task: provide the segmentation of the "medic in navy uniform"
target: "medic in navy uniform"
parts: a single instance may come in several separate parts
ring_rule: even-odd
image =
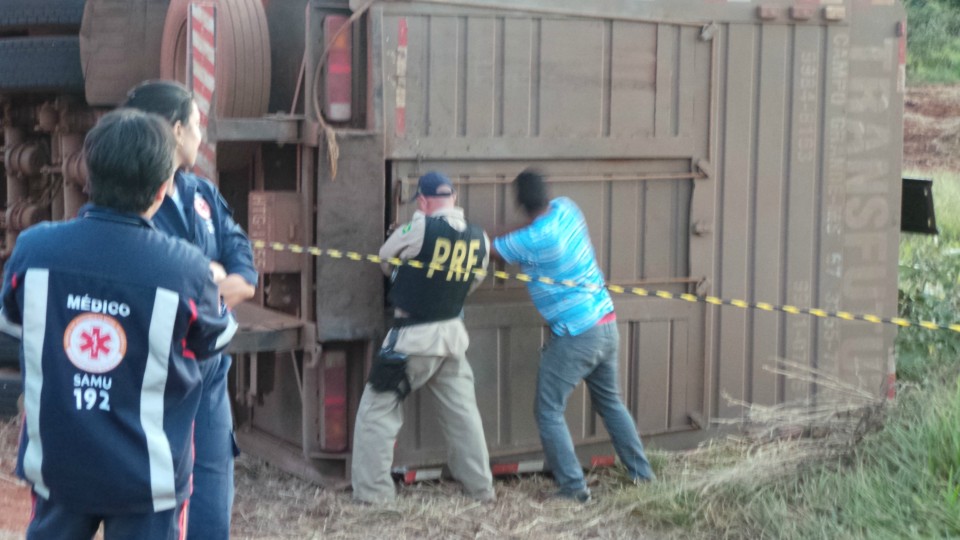
[[[18,474],[33,486],[34,510],[27,532],[27,540],[92,538],[102,522],[106,539],[170,540],[184,537],[193,458],[192,449],[193,425],[201,394],[200,361],[218,355],[236,331],[236,322],[220,308],[217,286],[212,282],[209,262],[197,248],[157,231],[149,220],[163,200],[174,169],[175,140],[169,126],[157,116],[123,109],[108,113],[87,136],[84,147],[89,173],[92,203],[73,221],[36,225],[20,235],[5,268],[2,299],[5,317],[23,327],[21,347],[25,419],[18,460]]]
[[[171,81],[148,81],[131,90],[125,105],[163,116],[171,124],[177,143],[175,179],[153,221],[158,229],[199,247],[211,261],[224,303],[230,309],[253,296],[258,277],[253,261],[252,248],[246,235],[232,217],[232,212],[215,186],[207,180],[185,171],[195,164],[201,140],[198,108],[189,91],[181,84]],[[194,473],[194,485],[189,518],[189,538],[197,540],[225,540],[229,538],[232,503],[234,496],[234,458],[238,451],[233,439],[233,420],[227,392],[227,376],[232,361],[227,354],[202,364],[203,387],[195,437],[196,453]]]

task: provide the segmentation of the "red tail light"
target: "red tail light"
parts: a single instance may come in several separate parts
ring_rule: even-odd
[[[330,15],[324,19],[323,28],[326,43],[329,53],[324,69],[323,112],[325,118],[334,122],[345,122],[350,120],[352,116],[352,35],[349,27],[337,36],[338,31],[347,23],[347,17]]]
[[[326,452],[342,452],[348,448],[347,386],[346,355],[343,351],[328,351],[323,354],[322,365],[322,411],[323,423],[320,435],[320,445],[322,450]]]

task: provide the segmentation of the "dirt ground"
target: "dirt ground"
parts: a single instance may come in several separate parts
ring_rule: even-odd
[[[348,493],[325,490],[291,477],[254,458],[242,455],[237,464],[237,494],[234,508],[233,539],[386,538],[548,538],[554,540],[570,538],[626,538],[663,537],[663,532],[651,532],[639,526],[629,506],[609,501],[622,500],[623,491],[645,489],[628,484],[616,470],[596,471],[589,476],[596,501],[584,506],[545,498],[553,486],[549,478],[537,475],[499,480],[496,484],[499,500],[494,504],[478,504],[459,495],[456,485],[450,482],[428,483],[402,487],[398,503],[387,508],[373,508],[352,503]],[[909,88],[905,102],[904,169],[960,169],[960,85]],[[17,421],[0,422],[0,539],[22,538],[30,512],[29,490],[12,475],[16,454]]]
[[[447,539],[486,538],[615,539],[622,538],[641,539],[654,537],[632,518],[630,505],[611,502],[621,490],[638,490],[618,470],[608,469],[589,474],[588,479],[597,501],[585,505],[546,498],[553,488],[551,479],[540,476],[516,477],[497,481],[495,486],[500,500],[491,504],[479,503],[460,495],[457,485],[451,482],[432,482],[400,487],[400,496],[395,504],[384,507],[372,507],[354,503],[347,492],[326,490],[287,475],[260,460],[242,455],[236,466],[237,493],[233,511],[232,538],[240,540],[310,539],[425,538]],[[13,476],[19,421],[15,419],[0,422],[0,540],[22,539],[31,512],[29,489]]]
[[[960,84],[949,86],[909,87],[905,101],[904,124],[904,169],[937,169],[960,170]]]

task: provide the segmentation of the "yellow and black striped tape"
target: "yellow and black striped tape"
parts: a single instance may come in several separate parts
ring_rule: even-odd
[[[714,296],[701,296],[690,294],[678,294],[661,290],[650,290],[639,287],[625,287],[609,283],[606,288],[612,293],[683,301],[772,312],[780,312],[793,315],[808,315],[820,318],[828,318],[898,326],[902,328],[916,327],[932,330],[944,330],[960,333],[960,323],[946,325],[930,321],[914,321],[897,317],[890,318],[867,314],[857,314],[845,311],[832,311],[815,308],[804,308],[791,305],[777,305],[764,302],[752,302],[736,299],[726,299]],[[374,254],[364,254],[354,251],[344,251],[330,248],[308,247],[293,244],[255,240],[251,242],[255,249],[268,249],[280,252],[289,252],[336,259],[345,259],[359,262],[386,263],[396,266],[406,265],[421,269],[428,267],[423,262],[414,260],[405,261],[395,257],[386,259]],[[521,273],[512,274],[502,271],[488,271],[481,269],[475,269],[471,272],[478,276],[491,275],[499,279],[526,282],[536,281],[544,284],[576,287],[597,288],[593,285],[581,285],[569,280],[557,281],[547,277],[539,277]],[[444,271],[445,267],[431,263],[430,268],[436,271]]]

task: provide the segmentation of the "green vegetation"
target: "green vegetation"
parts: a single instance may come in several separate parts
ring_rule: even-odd
[[[901,316],[913,320],[930,320],[940,322],[960,322],[960,215],[944,210],[960,207],[960,176],[956,173],[937,173],[934,185],[934,198],[938,210],[937,217],[940,233],[938,237],[919,235],[904,235],[901,241],[899,280],[899,300]],[[900,329],[897,342],[898,379],[919,384],[932,377],[936,378],[955,369],[960,357],[960,334],[944,332],[933,332],[918,328]]]
[[[954,538],[960,536],[960,402],[960,385],[921,385],[904,390],[881,431],[870,434],[846,451],[826,456],[817,452],[816,441],[769,443],[764,447],[731,441],[721,442],[697,454],[698,463],[684,463],[685,458],[660,470],[661,481],[638,494],[623,494],[622,499],[632,498],[633,513],[644,522],[667,529],[684,528],[680,537],[810,539],[835,538]]]
[[[775,436],[727,439],[686,455],[654,454],[660,481],[641,490],[624,490],[616,503],[626,506],[643,522],[678,537],[810,539],[833,538],[960,538],[960,334],[911,328],[900,330],[897,341],[899,390],[896,405],[853,420],[836,436],[821,432],[818,438],[783,439]],[[940,322],[960,322],[960,217],[944,210],[960,206],[960,174],[938,174],[934,186],[941,236],[904,235],[901,242],[900,316]]]
[[[907,79],[910,84],[939,83],[947,83],[960,81],[960,0],[905,0],[908,23],[908,40]]]

